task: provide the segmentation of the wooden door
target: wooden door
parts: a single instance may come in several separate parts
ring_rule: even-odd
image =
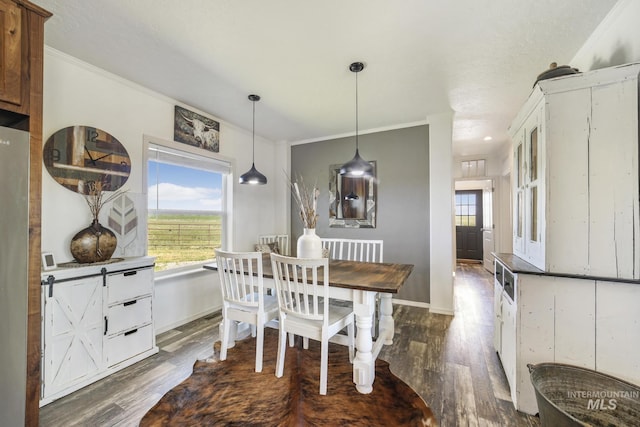
[[[482,209],[482,190],[460,190],[455,192],[456,210],[456,237],[457,259],[483,260],[483,239],[482,230],[483,224]]]

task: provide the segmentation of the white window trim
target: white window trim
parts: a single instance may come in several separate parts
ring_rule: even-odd
[[[233,189],[235,162],[233,159],[202,149],[173,141],[170,141],[144,134],[143,137],[143,156],[144,172],[142,178],[143,193],[145,198],[145,216],[148,216],[148,184],[147,180],[148,174],[149,151],[150,145],[163,146],[172,150],[181,151],[189,154],[227,163],[229,166],[229,173],[223,176],[222,184],[225,189],[222,202],[224,214],[222,219],[223,223],[222,248],[228,248],[233,240]],[[212,259],[182,267],[179,267],[155,273],[155,279],[161,279],[185,275],[197,272],[203,270],[203,265],[213,263]],[[145,229],[145,246],[147,241],[147,229]]]

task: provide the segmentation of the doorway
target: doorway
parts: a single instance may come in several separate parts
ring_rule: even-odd
[[[456,235],[456,253],[457,259],[477,260],[482,262],[483,258],[483,194],[482,190],[455,190],[455,213]]]

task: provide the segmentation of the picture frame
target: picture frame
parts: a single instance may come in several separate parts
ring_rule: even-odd
[[[57,266],[53,253],[49,252],[42,252],[41,256],[42,264],[42,270],[46,271],[49,270],[55,269]]]
[[[174,140],[181,143],[219,153],[219,142],[220,123],[210,118],[206,117],[184,108],[176,105],[174,113]]]

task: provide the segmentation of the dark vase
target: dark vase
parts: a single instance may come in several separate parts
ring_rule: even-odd
[[[73,257],[79,263],[91,263],[109,260],[115,251],[117,243],[117,239],[114,233],[100,224],[96,218],[91,225],[77,233],[71,240],[70,250]]]

